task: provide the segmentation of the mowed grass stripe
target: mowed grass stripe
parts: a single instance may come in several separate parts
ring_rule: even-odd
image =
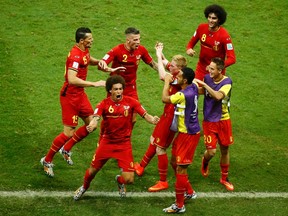
[[[225,192],[197,192],[197,198],[283,198],[288,199],[288,192]],[[72,191],[60,192],[62,191],[34,191],[27,190],[23,191],[0,191],[0,197],[14,197],[23,198],[44,197],[73,197],[74,192]],[[141,197],[139,198],[146,197],[175,197],[174,192],[160,192],[156,193],[142,192],[127,192],[126,195],[128,197]],[[83,196],[102,197],[119,197],[118,192],[99,192],[87,191]]]

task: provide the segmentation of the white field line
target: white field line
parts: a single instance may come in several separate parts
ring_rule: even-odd
[[[223,192],[197,192],[197,198],[283,198],[288,199],[288,192],[278,192],[280,193],[274,192]],[[0,197],[13,197],[24,198],[45,197],[73,197],[74,192],[70,191],[63,192],[59,191],[36,191],[27,190],[23,191],[0,191]],[[125,197],[175,197],[175,192],[159,192],[155,193],[143,192],[127,192]],[[87,191],[83,196],[104,197],[119,197],[118,192],[105,192]]]

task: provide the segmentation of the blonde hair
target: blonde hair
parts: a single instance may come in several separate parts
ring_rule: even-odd
[[[184,56],[177,54],[179,55],[175,55],[172,57],[172,61],[175,61],[177,67],[181,69],[187,66],[188,63],[186,58]]]

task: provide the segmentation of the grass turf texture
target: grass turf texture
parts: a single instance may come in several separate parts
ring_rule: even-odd
[[[129,26],[135,26],[141,30],[141,43],[146,46],[155,59],[154,45],[157,40],[165,44],[164,53],[169,60],[175,54],[185,54],[185,46],[199,23],[206,22],[203,13],[204,7],[216,1],[199,2],[183,1],[98,1],[75,2],[67,1],[9,1],[5,0],[1,2],[0,15],[1,24],[0,35],[0,96],[1,100],[0,107],[0,163],[1,167],[0,180],[0,191],[37,190],[75,191],[81,184],[85,170],[89,165],[96,145],[99,131],[95,132],[73,148],[75,166],[69,167],[59,155],[55,155],[55,179],[50,179],[45,176],[39,162],[40,158],[46,153],[56,135],[62,131],[59,97],[59,90],[62,84],[66,56],[74,43],[74,32],[80,26],[87,26],[91,28],[94,38],[94,44],[90,51],[92,56],[100,58],[112,47],[125,41],[124,30]],[[236,192],[287,192],[287,143],[285,139],[288,129],[287,117],[288,105],[286,93],[287,77],[284,73],[287,71],[287,30],[286,26],[288,2],[283,0],[265,2],[257,0],[253,1],[238,0],[234,3],[222,0],[216,2],[225,8],[229,15],[224,26],[230,32],[236,51],[237,63],[227,69],[227,73],[234,81],[231,110],[235,143],[231,148],[231,158],[230,179],[234,184]],[[87,198],[75,203],[69,198],[0,198],[2,214],[17,215],[21,213],[28,215],[93,215],[128,215],[139,215],[141,211],[152,215],[162,215],[161,209],[168,206],[175,200],[170,198],[130,198],[121,201],[116,198]],[[193,201],[186,205],[187,212],[204,215],[287,215],[287,199],[258,199],[232,198],[227,202],[222,199],[207,198]],[[158,78],[157,74],[141,62],[138,74],[138,89],[141,102],[150,113],[160,115],[164,109],[160,99],[163,84]],[[190,178],[195,190],[203,192],[225,192],[224,188],[218,183],[220,176],[218,151],[210,166],[211,174],[208,179],[203,179],[200,173],[201,157],[204,151],[203,141],[201,138],[193,163],[189,168]],[[135,161],[140,161],[147,147],[153,127],[139,118],[132,136]],[[114,178],[118,171],[115,161],[110,161],[93,181],[90,190],[113,191],[117,190]],[[155,156],[142,178],[135,177],[135,184],[127,187],[128,191],[145,191],[158,180],[157,161]],[[105,97],[105,90],[89,88],[87,92],[93,106]],[[88,80],[106,79],[108,75],[91,67]],[[174,177],[169,167],[170,191],[174,191]],[[188,57],[190,66],[194,69],[198,59]]]

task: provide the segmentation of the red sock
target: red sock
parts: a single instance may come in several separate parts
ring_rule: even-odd
[[[220,164],[221,170],[221,176],[222,180],[226,181],[226,180],[228,176],[229,166],[231,164]]]
[[[126,183],[125,179],[121,176],[120,175],[117,179],[117,182],[121,184],[126,184]]]
[[[72,138],[66,143],[65,142],[64,149],[64,150],[69,152],[75,144],[79,142],[89,134],[89,133],[86,128],[86,125],[85,125],[83,126],[82,126],[74,133]]]
[[[145,168],[149,163],[156,153],[156,145],[152,145],[150,142],[150,144],[140,163],[141,166]]]
[[[186,174],[176,174],[175,193],[176,191],[176,203],[179,208],[183,207],[184,203],[184,194],[186,190],[186,186],[188,179],[188,175]]]
[[[54,156],[59,150],[70,138],[67,136],[62,132],[62,133],[57,136],[53,141],[51,146],[45,158],[46,163],[47,162],[51,162],[52,161]]]
[[[87,169],[85,173],[83,187],[87,190],[90,186],[91,181],[94,179],[95,175],[91,175],[89,171],[89,169]]]
[[[160,179],[160,181],[165,181],[167,180],[168,164],[168,158],[167,154],[162,154],[164,155],[158,155],[158,168]]]
[[[186,191],[188,194],[192,194],[194,191],[192,186],[188,178],[188,174],[187,176],[187,181],[186,185],[187,183],[186,187]]]

